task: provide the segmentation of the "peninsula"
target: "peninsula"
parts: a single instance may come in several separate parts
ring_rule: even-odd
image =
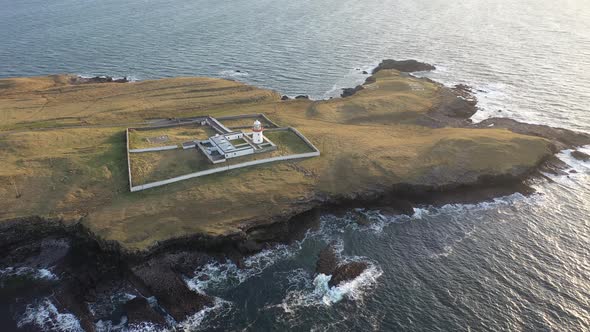
[[[175,325],[204,308],[214,306],[214,298],[188,288],[184,277],[194,275],[195,268],[213,260],[231,260],[241,267],[242,256],[257,252],[270,244],[288,240],[307,227],[319,208],[378,204],[383,214],[412,214],[414,205],[485,199],[516,192],[530,193],[526,180],[546,172],[563,172],[555,153],[590,143],[590,135],[497,117],[475,124],[468,119],[477,111],[477,102],[467,86],[446,87],[430,80],[412,76],[408,72],[430,70],[434,67],[415,61],[384,60],[358,87],[343,90],[342,97],[328,100],[291,99],[275,92],[232,81],[210,78],[178,78],[136,82],[99,78],[83,79],[70,75],[0,79],[0,251],[6,254],[0,260],[3,273],[51,272],[59,277],[46,283],[36,282],[30,292],[27,283],[13,282],[27,304],[41,294],[55,300],[57,311],[74,313],[86,331],[95,331],[97,322],[111,319],[112,312],[90,309],[89,303],[111,302],[114,288],[131,294],[133,298],[117,306],[126,316],[130,325],[148,322],[161,326]],[[339,262],[330,246],[320,252],[316,272],[335,276],[330,286],[356,277],[367,264]],[[589,158],[579,151],[571,156]]]
[[[70,75],[5,79],[0,80],[0,219],[5,222],[35,217],[67,224],[79,224],[103,241],[114,243],[129,252],[145,251],[164,241],[197,235],[213,237],[240,234],[252,228],[285,220],[318,206],[349,200],[370,200],[391,193],[411,202],[412,197],[402,197],[405,192],[441,191],[503,179],[519,182],[550,158],[559,149],[589,143],[588,135],[518,123],[507,119],[493,119],[474,125],[468,118],[476,111],[476,101],[466,87],[448,88],[430,80],[413,77],[405,72],[433,68],[417,62],[385,60],[362,85],[344,94],[349,97],[317,101],[305,99],[284,100],[279,93],[232,81],[210,78],[178,78],[116,84],[97,80],[82,80]],[[302,160],[279,162],[215,174],[136,193],[129,193],[125,133],[127,127],[141,128],[176,119],[262,113],[280,126],[297,128],[321,152],[321,156]],[[140,175],[153,175],[175,169],[188,172],[196,166],[190,157],[166,158],[153,154],[133,166]],[[194,139],[197,128],[187,128],[172,133],[178,141]],[[271,138],[278,146],[289,146],[290,137],[278,131]]]

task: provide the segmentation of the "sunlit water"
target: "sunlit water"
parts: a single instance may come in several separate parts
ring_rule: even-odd
[[[144,79],[175,76],[212,76],[236,79],[291,95],[308,94],[317,99],[337,95],[340,87],[350,87],[365,80],[361,70],[369,70],[383,58],[414,58],[436,64],[439,69],[427,75],[446,84],[465,83],[475,86],[482,110],[473,118],[477,120],[492,116],[508,116],[522,120],[590,132],[590,1],[482,1],[306,0],[162,1],[0,0],[0,77],[66,72],[87,75],[103,74]],[[388,330],[440,331],[471,330],[589,331],[590,327],[590,166],[575,160],[566,151],[559,156],[578,172],[536,185],[539,194],[528,197],[513,195],[486,204],[419,208],[412,217],[386,217],[375,211],[365,211],[373,222],[370,227],[357,226],[352,213],[343,217],[323,215],[321,227],[310,231],[304,241],[256,255],[246,261],[247,270],[239,270],[233,265],[211,264],[195,272],[213,277],[208,281],[186,280],[193,290],[217,297],[216,306],[181,323],[188,330],[299,330],[303,331]],[[330,290],[327,286],[328,276],[315,276],[313,270],[319,249],[336,240],[342,259],[368,261],[371,268],[354,281]],[[21,325],[64,330],[80,329],[75,317],[67,313],[56,313],[51,303],[41,298],[16,319]],[[98,322],[99,330],[126,329],[124,322]],[[53,278],[51,271],[36,271],[40,278]],[[2,270],[5,275],[20,271]]]

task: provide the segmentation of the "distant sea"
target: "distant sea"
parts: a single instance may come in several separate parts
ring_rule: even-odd
[[[448,85],[463,83],[473,86],[482,108],[473,118],[477,121],[492,116],[507,116],[524,121],[590,132],[590,2],[582,0],[462,1],[422,0],[407,1],[385,0],[248,0],[207,1],[203,0],[0,0],[0,77],[29,76],[63,73],[124,76],[139,80],[178,76],[209,76],[233,79],[292,95],[307,94],[317,99],[338,95],[340,88],[358,85],[382,58],[416,59],[437,65],[437,70],[425,75]],[[410,217],[387,217],[374,210],[363,210],[374,223],[368,228],[356,225],[353,212],[343,216],[322,215],[320,227],[309,232],[304,241],[260,253],[246,261],[246,271],[229,264],[212,264],[196,272],[212,276],[208,281],[187,280],[191,288],[217,297],[217,306],[185,321],[186,330],[327,331],[590,331],[590,164],[574,160],[567,150],[558,155],[578,173],[551,177],[553,181],[536,183],[537,194],[526,198],[517,194],[474,205],[423,206]],[[367,261],[372,267],[357,279],[338,288],[327,289],[327,280],[312,275],[316,257],[322,247],[334,240],[343,259]],[[77,330],[76,316],[55,313],[50,301],[41,299],[15,320],[47,330]],[[99,330],[126,330],[125,323],[99,322]]]

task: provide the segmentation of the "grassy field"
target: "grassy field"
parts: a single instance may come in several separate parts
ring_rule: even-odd
[[[279,147],[273,151],[254,154],[234,159],[229,159],[225,162],[220,164],[213,164],[197,149],[159,151],[155,152],[130,153],[130,158],[131,172],[134,186],[163,180],[200,171],[216,168],[224,168],[229,165],[237,164],[257,160],[261,160],[274,157],[305,153],[314,151],[301,138],[291,131],[277,131],[273,132],[266,132],[265,135]],[[232,141],[232,144],[247,143],[242,139]],[[158,132],[165,135],[167,132],[159,128]]]
[[[179,145],[186,141],[197,140],[204,140],[211,136],[215,135],[216,132],[208,126],[191,125],[189,126],[174,127],[149,130],[130,130],[129,137],[130,149],[136,149],[151,148],[160,146]],[[154,140],[157,142],[150,142],[151,139],[161,136],[165,136],[167,139],[161,142]]]
[[[550,144],[545,139],[517,134],[501,129],[428,128],[420,125],[429,112],[439,104],[441,87],[433,82],[403,76],[391,69],[377,73],[376,82],[349,98],[323,101],[297,100],[281,101],[278,93],[230,81],[207,78],[178,78],[123,84],[70,85],[68,75],[0,80],[0,220],[33,215],[61,217],[66,221],[81,220],[89,229],[105,239],[117,241],[130,250],[143,250],[162,240],[196,233],[221,234],[236,231],[249,223],[269,221],[279,216],[289,216],[310,207],[302,203],[317,197],[340,197],[391,186],[397,183],[436,185],[473,182],[481,175],[501,175],[532,167],[551,153]],[[152,119],[209,115],[219,116],[262,112],[281,126],[294,126],[323,152],[320,157],[290,162],[281,162],[211,175],[137,193],[129,193],[125,153],[125,129]],[[195,150],[184,151],[179,150],[160,154],[134,154],[131,164],[140,181],[162,177],[206,167]],[[304,147],[288,134],[266,132],[267,136],[282,147],[272,154],[304,152]],[[175,143],[201,133],[185,128],[166,134]],[[133,147],[144,147],[144,136],[132,136]],[[159,136],[153,132],[143,132],[150,137]]]
[[[283,155],[298,154],[311,152],[315,151],[310,147],[298,136],[294,132],[290,131],[270,131],[264,132],[264,136],[277,145],[277,150],[279,155]]]
[[[250,118],[230,119],[224,120],[220,120],[221,123],[225,126],[229,128],[234,128],[251,127],[253,124],[255,120],[256,120],[260,121],[263,126],[263,127],[268,128],[273,127],[267,120],[262,117],[248,117]]]

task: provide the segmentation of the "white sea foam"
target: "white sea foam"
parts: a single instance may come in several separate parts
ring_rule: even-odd
[[[374,263],[369,262],[369,267],[355,279],[349,281],[333,287],[328,284],[331,279],[330,275],[319,274],[303,288],[289,291],[279,307],[286,313],[294,313],[299,309],[305,307],[330,306],[341,301],[345,298],[356,301],[361,301],[368,291],[376,285],[378,279],[383,273],[382,269]]]
[[[349,70],[346,74],[333,85],[331,89],[325,92],[319,99],[328,99],[331,97],[335,98],[340,97],[343,88],[352,88],[358,85],[363,84],[374,68],[379,64],[377,63],[359,66],[358,66]],[[369,73],[367,74],[363,74],[363,71]]]
[[[54,304],[49,299],[45,298],[36,303],[27,305],[26,310],[18,320],[17,325],[20,328],[30,325],[34,325],[45,331],[55,331],[66,332],[83,331],[79,321],[73,314],[67,313],[59,313]]]
[[[188,287],[197,292],[204,294],[207,289],[211,288],[231,286],[236,286],[248,279],[263,272],[264,270],[273,265],[278,261],[292,257],[300,247],[300,242],[293,245],[279,245],[271,249],[264,250],[243,260],[243,268],[239,268],[235,263],[231,262],[222,263],[214,261],[198,268],[195,272],[195,277],[186,280]]]
[[[584,161],[576,159],[572,155],[573,149],[569,149],[567,150],[563,150],[556,156],[570,166],[570,169],[567,171],[574,170],[577,172],[584,173],[590,173],[590,161]],[[588,146],[581,147],[576,150],[590,155],[590,145],[586,145]]]
[[[191,316],[190,316],[175,326],[174,331],[200,331],[208,329],[208,327],[205,321],[207,319],[214,319],[213,315],[220,315],[232,309],[232,303],[224,300],[220,298],[214,298],[214,305],[211,307],[207,307]]]
[[[557,154],[558,158],[567,164],[568,168],[564,170],[567,174],[564,175],[560,174],[559,175],[544,173],[545,176],[562,185],[569,186],[583,186],[587,185],[587,179],[590,174],[590,161],[584,161],[576,159],[572,155],[573,149],[569,149],[568,150],[564,150]],[[590,145],[582,147],[576,149],[580,151],[589,154],[590,154]]]
[[[58,277],[52,272],[48,269],[44,268],[39,269],[25,266],[26,267],[17,267],[19,268],[12,267],[8,267],[0,270],[0,278],[4,277],[25,276],[36,279],[41,280],[58,280]]]
[[[509,206],[517,204],[532,204],[540,200],[542,196],[538,194],[534,194],[529,196],[525,196],[519,193],[515,193],[511,195],[495,198],[491,201],[487,201],[474,204],[447,204],[440,207],[429,206],[422,208],[414,208],[414,212],[412,219],[420,220],[426,217],[433,217],[445,214],[454,214],[472,212],[493,209],[495,209],[501,206]]]
[[[235,78],[246,77],[250,76],[250,74],[246,72],[241,71],[239,72],[235,70],[224,70],[219,73],[221,77],[231,78]]]

